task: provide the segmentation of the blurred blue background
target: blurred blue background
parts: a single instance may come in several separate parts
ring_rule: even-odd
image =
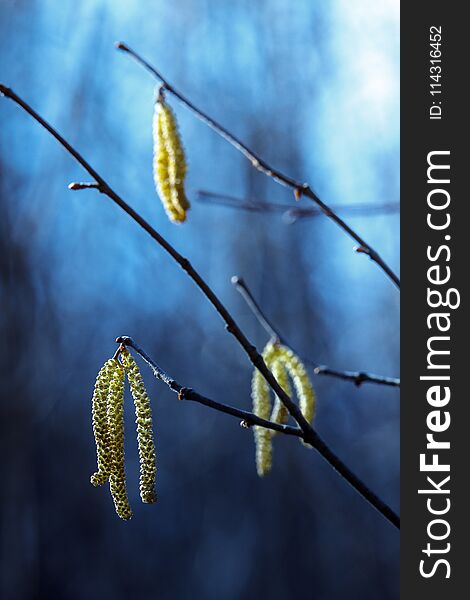
[[[166,599],[313,598],[317,600],[398,598],[398,533],[337,476],[320,457],[292,439],[276,437],[273,474],[261,481],[255,474],[253,434],[240,428],[236,420],[191,403],[182,403],[147,370],[142,371],[155,407],[159,504],[143,506],[138,498],[138,465],[131,399],[126,399],[126,460],[133,519],[127,524],[116,517],[108,491],[88,484],[96,462],[89,406],[96,371],[114,352],[116,335],[130,334],[181,383],[222,401],[249,409],[251,367],[240,347],[226,332],[219,317],[183,271],[109,200],[93,191],[69,192],[66,184],[88,179],[81,168],[36,123],[9,101],[0,99],[0,322],[1,342],[0,471],[0,596],[7,599]],[[333,0],[269,0],[225,2],[214,0],[2,0],[0,7],[1,78],[77,146],[106,180],[192,262],[232,312],[250,339],[261,349],[268,339],[230,283],[233,273],[243,276],[270,317],[298,350],[331,367],[398,375],[399,295],[375,264],[352,251],[353,242],[323,216],[286,225],[279,215],[248,213],[196,202],[198,189],[277,202],[293,202],[292,193],[254,170],[232,147],[174,102],[189,161],[187,190],[193,206],[183,227],[169,224],[154,190],[152,176],[152,127],[154,80],[112,45],[120,38],[149,58],[174,85],[276,167],[311,185],[328,204],[399,202],[399,0]],[[354,384],[312,375],[318,396],[317,430],[348,465],[397,511],[399,500],[399,402],[397,389]],[[399,265],[399,222],[397,214],[346,218],[397,270]]]

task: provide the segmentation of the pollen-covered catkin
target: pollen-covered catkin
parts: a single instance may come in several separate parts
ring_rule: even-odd
[[[154,149],[154,178],[158,193],[169,218],[174,222],[184,222],[186,218],[186,213],[190,206],[184,190],[184,184],[187,168],[183,146],[181,141],[175,116],[171,108],[166,103],[161,93],[155,105],[153,125]]]
[[[279,352],[276,352],[272,361],[267,365],[268,367],[279,384],[289,397],[292,397],[292,392],[287,371],[283,363],[279,358]],[[277,423],[286,424],[288,420],[289,414],[287,409],[278,396],[276,395],[270,420]],[[272,430],[271,435],[274,435],[276,432]]]
[[[306,421],[311,424],[314,420],[316,407],[316,398],[314,390],[304,365],[296,354],[290,349],[284,346],[279,346],[279,358],[283,363],[294,385],[295,391],[299,401],[299,407]],[[302,444],[310,448],[310,445],[301,440]]]
[[[143,503],[154,503],[157,499],[155,490],[156,476],[156,455],[153,437],[152,418],[152,413],[150,399],[148,395],[138,366],[132,356],[127,351],[121,354],[123,364],[126,369],[132,395],[134,400],[136,416],[137,434],[138,446],[140,462],[140,494]]]
[[[262,477],[270,471],[272,464],[272,447],[271,434],[270,430],[258,426],[253,427],[256,450],[256,467],[258,475]],[[255,415],[265,419],[269,419],[271,409],[269,388],[261,373],[256,368],[253,373],[252,382],[252,391],[253,411]]]
[[[313,422],[315,411],[315,393],[305,368],[298,356],[290,349],[276,341],[269,341],[262,353],[264,361],[283,390],[292,398],[292,391],[289,380],[292,380],[301,411],[304,417],[309,423]],[[275,404],[271,413],[270,387],[259,371],[255,369],[253,373],[252,384],[253,413],[263,418],[278,423],[285,424],[289,416],[288,410],[277,395],[275,395]],[[256,450],[256,461],[257,471],[260,476],[266,475],[272,467],[272,438],[275,432],[265,428],[254,426],[254,431]]]
[[[263,427],[257,426],[253,427],[256,451],[256,466],[258,475],[261,477],[265,476],[270,470],[272,465],[272,431]],[[252,394],[253,410],[254,414],[264,419],[269,420],[271,412],[271,404],[269,387],[262,374],[255,368],[253,372],[252,381]],[[267,365],[271,362],[276,352],[276,346],[272,343],[268,343],[263,352],[263,358]]]
[[[124,390],[124,370],[115,359],[114,361],[115,365],[111,369],[111,377],[107,402],[107,416],[109,431],[110,446],[112,461],[112,467],[110,477],[110,489],[118,516],[123,519],[128,521],[132,516],[132,512],[129,504],[126,487],[126,482],[124,464],[124,417],[123,412]]]
[[[92,400],[92,422],[96,446],[97,460],[97,470],[90,478],[91,483],[96,486],[104,484],[109,478],[111,470],[111,457],[109,443],[109,433],[107,417],[107,398],[110,382],[110,366],[112,370],[114,360],[108,360],[100,370],[96,379]]]
[[[284,346],[280,346],[280,358],[284,364],[287,371],[293,382],[297,397],[298,397],[300,410],[308,423],[312,423],[315,415],[316,403],[315,393],[304,365],[296,354],[290,349]]]

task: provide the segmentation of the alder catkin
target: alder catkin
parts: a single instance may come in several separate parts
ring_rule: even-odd
[[[316,396],[312,385],[305,367],[297,355],[290,349],[284,346],[279,346],[279,358],[283,363],[289,375],[293,382],[295,390],[299,403],[299,407],[304,417],[308,423],[312,424],[315,416],[316,404]],[[301,444],[311,449],[311,445],[301,440]]]
[[[287,371],[283,363],[279,358],[279,351],[274,354],[274,357],[270,364],[266,364],[281,387],[288,396],[292,398],[292,392]],[[276,394],[270,420],[277,423],[286,424],[288,420],[289,416],[288,410],[278,396]],[[272,431],[270,435],[274,435],[278,432]]]
[[[107,401],[107,416],[109,432],[110,448],[112,462],[110,477],[109,476],[111,494],[115,505],[116,512],[121,519],[127,520],[132,517],[132,513],[129,503],[127,494],[124,461],[124,417],[123,413],[124,391],[124,370],[115,359],[114,361],[115,365],[110,369],[111,373],[111,377]]]
[[[122,362],[126,370],[135,406],[138,446],[140,462],[140,495],[143,503],[153,503],[157,500],[155,491],[156,475],[156,455],[153,437],[152,418],[152,413],[150,399],[148,395],[138,366],[129,352],[121,352]]]
[[[187,168],[183,146],[181,141],[175,116],[171,108],[166,103],[162,94],[160,94],[155,104],[153,127],[154,149],[154,178],[156,187],[166,212],[172,222],[184,222],[186,218],[186,212],[191,207],[184,191],[184,184]]]
[[[272,465],[272,431],[263,427],[255,426],[253,428],[256,452],[256,466],[258,475],[262,477],[269,473]],[[252,381],[252,394],[253,410],[254,414],[269,421],[271,413],[270,389],[268,384],[261,373],[255,368],[253,372]],[[276,351],[276,345],[270,342],[265,348],[262,355],[266,364],[271,363]]]
[[[294,354],[292,350],[276,341],[270,341],[265,347],[262,354],[264,362],[275,378],[278,383],[288,396],[292,398],[292,391],[289,378],[292,380],[301,411],[304,417],[309,423],[313,422],[315,411],[315,393],[305,368],[298,356]],[[289,417],[289,412],[278,396],[275,395],[274,407],[271,412],[270,387],[259,371],[255,367],[252,378],[252,389],[253,411],[257,416],[276,423],[285,424]],[[272,466],[272,437],[277,432],[258,426],[253,426],[256,450],[256,464],[258,475],[263,476],[269,472]]]
[[[92,423],[95,440],[97,457],[97,470],[90,478],[91,483],[95,486],[103,485],[109,478],[111,470],[111,459],[109,443],[109,433],[107,417],[107,398],[110,382],[110,368],[112,369],[114,361],[108,360],[100,370],[96,379],[92,400]]]
[[[299,401],[299,407],[306,421],[311,424],[314,420],[316,405],[316,399],[314,390],[305,367],[297,355],[290,349],[284,346],[280,346],[279,351],[279,356],[293,382],[296,394]]]
[[[265,476],[270,470],[272,465],[272,448],[271,433],[268,429],[255,425],[253,428],[256,451],[256,467],[258,475],[261,477]],[[270,397],[268,385],[259,371],[256,368],[253,373],[252,382],[252,391],[253,411],[255,415],[265,419],[269,419],[271,410]]]

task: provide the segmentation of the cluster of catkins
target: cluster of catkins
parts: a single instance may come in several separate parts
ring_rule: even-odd
[[[92,401],[93,428],[97,453],[97,470],[91,477],[91,483],[97,486],[109,481],[111,494],[119,517],[125,520],[132,518],[132,512],[127,495],[124,462],[124,415],[123,411],[125,376],[127,375],[135,405],[138,445],[140,461],[140,495],[143,503],[152,503],[156,501],[155,485],[156,477],[155,449],[153,440],[152,417],[150,401],[137,365],[130,354],[124,350],[120,353],[122,364],[115,358],[108,360],[99,372],[96,381]]]
[[[154,179],[157,190],[169,219],[174,222],[184,222],[190,205],[184,190],[184,181],[187,169],[184,151],[180,137],[175,116],[171,108],[166,103],[162,92],[160,92],[155,107],[153,125],[154,153]]]
[[[315,393],[303,363],[288,347],[282,345],[276,341],[270,341],[264,349],[262,355],[265,362],[279,384],[289,397],[293,397],[289,379],[292,381],[302,414],[309,424],[313,422],[315,411]],[[252,390],[253,412],[261,418],[282,424],[287,422],[289,415],[287,409],[276,394],[273,408],[271,404],[270,391],[269,386],[261,373],[255,368],[252,379]],[[277,432],[258,426],[253,426],[256,451],[256,466],[258,475],[262,477],[270,471],[272,464],[272,437]]]

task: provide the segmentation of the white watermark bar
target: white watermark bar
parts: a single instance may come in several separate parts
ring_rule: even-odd
[[[401,599],[408,600],[423,597],[427,599],[460,599],[468,583],[467,550],[470,498],[467,475],[470,405],[467,388],[469,316],[467,304],[469,272],[468,263],[470,234],[466,185],[468,169],[467,129],[463,45],[465,26],[462,10],[456,3],[445,3],[432,0],[424,4],[401,5],[401,76],[402,276],[402,411],[401,434],[402,445],[401,542]]]

